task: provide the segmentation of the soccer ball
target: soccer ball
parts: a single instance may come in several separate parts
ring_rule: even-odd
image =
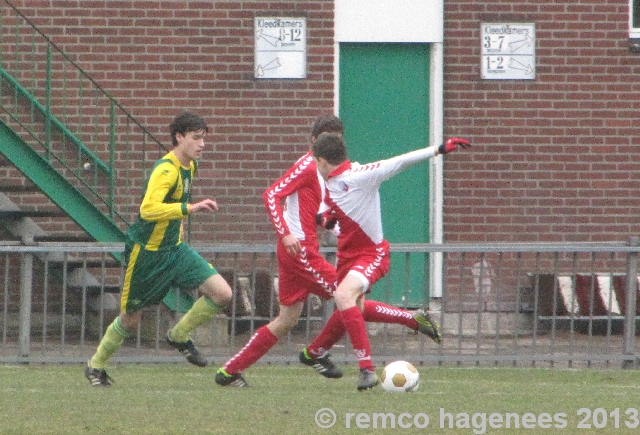
[[[389,363],[384,369],[382,373],[381,382],[382,387],[385,391],[392,392],[409,392],[416,391],[419,386],[419,373],[415,367],[409,362],[400,360]]]

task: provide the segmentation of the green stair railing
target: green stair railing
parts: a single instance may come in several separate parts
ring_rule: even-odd
[[[0,0],[0,115],[3,122],[15,131],[79,191],[124,231],[138,214],[141,183],[154,161],[163,156],[168,151],[163,145],[73,60],[36,27],[31,21],[7,0]]]

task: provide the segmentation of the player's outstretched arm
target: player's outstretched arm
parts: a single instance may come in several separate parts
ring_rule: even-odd
[[[439,146],[435,145],[413,151],[363,166],[358,172],[359,179],[370,185],[378,185],[403,170],[417,163],[441,154],[446,154],[455,151],[459,148],[465,149],[471,146],[468,140],[460,138],[450,138],[443,144]]]
[[[188,209],[189,213],[193,213],[203,211],[213,212],[218,210],[218,206],[216,201],[210,199],[206,199],[197,203],[188,205]]]
[[[465,139],[452,137],[447,140],[447,141],[438,147],[438,155],[442,155],[458,150],[458,148],[466,149],[472,146],[469,141]]]

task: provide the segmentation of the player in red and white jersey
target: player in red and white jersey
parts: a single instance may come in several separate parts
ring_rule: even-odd
[[[369,340],[366,334],[362,295],[370,291],[371,286],[388,272],[390,263],[388,242],[383,238],[379,190],[381,183],[408,167],[424,160],[470,146],[466,139],[450,138],[444,144],[414,151],[385,160],[363,165],[348,161],[346,147],[341,135],[323,134],[313,144],[312,151],[319,172],[325,180],[327,193],[324,200],[329,208],[322,215],[321,221],[324,226],[333,225],[337,220],[340,230],[338,237],[337,270],[339,283],[334,295],[337,308],[321,332],[307,348],[312,355],[316,352],[326,352],[347,331],[358,359],[360,370],[358,390],[366,390],[379,384],[372,361]],[[431,337],[440,342],[439,332],[435,329],[438,337]]]
[[[243,387],[248,385],[240,374],[270,350],[272,346],[296,325],[303,309],[303,305],[309,294],[314,294],[326,300],[332,297],[337,284],[336,269],[319,252],[316,217],[322,203],[325,191],[324,179],[319,175],[311,151],[298,160],[290,169],[264,192],[263,197],[270,219],[278,236],[277,252],[279,275],[279,288],[278,295],[280,304],[278,316],[268,324],[258,329],[249,342],[216,373],[216,382],[223,386]],[[413,313],[375,301],[365,301],[364,306],[364,317],[365,321],[401,324],[419,332],[433,335],[428,319],[420,313]],[[330,361],[326,352],[315,352],[312,356],[304,348],[299,355],[300,362],[316,369],[319,373],[328,378],[340,378],[343,372]],[[340,119],[334,116],[321,116],[314,123],[311,136],[311,144],[323,133],[328,132],[342,136],[343,125]]]
[[[279,277],[278,295],[280,304],[278,316],[268,324],[258,329],[249,342],[216,373],[216,382],[223,386],[243,387],[248,385],[240,374],[260,358],[297,324],[303,308],[304,302],[311,293],[315,294],[324,299],[330,299],[336,286],[336,269],[319,252],[316,218],[325,193],[324,180],[319,175],[310,150],[306,155],[302,156],[286,173],[265,190],[263,198],[269,217],[278,237],[277,250]],[[334,116],[321,116],[314,123],[311,134],[312,144],[321,133],[343,134],[343,125],[340,119]],[[343,373],[326,358],[321,361],[324,366],[326,377],[341,377]]]

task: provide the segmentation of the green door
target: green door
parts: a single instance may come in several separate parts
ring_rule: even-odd
[[[339,113],[345,125],[345,136],[350,160],[365,163],[388,158],[426,146],[429,136],[428,126],[429,100],[429,45],[420,43],[341,43],[339,57]],[[424,162],[404,171],[383,184],[381,190],[382,215],[385,238],[391,243],[429,243],[429,182],[428,163]],[[399,306],[416,307],[426,304],[429,298],[427,261],[424,254],[411,254],[408,260],[403,253],[393,253],[391,257],[392,265],[387,277],[376,284],[372,290],[371,298]]]

